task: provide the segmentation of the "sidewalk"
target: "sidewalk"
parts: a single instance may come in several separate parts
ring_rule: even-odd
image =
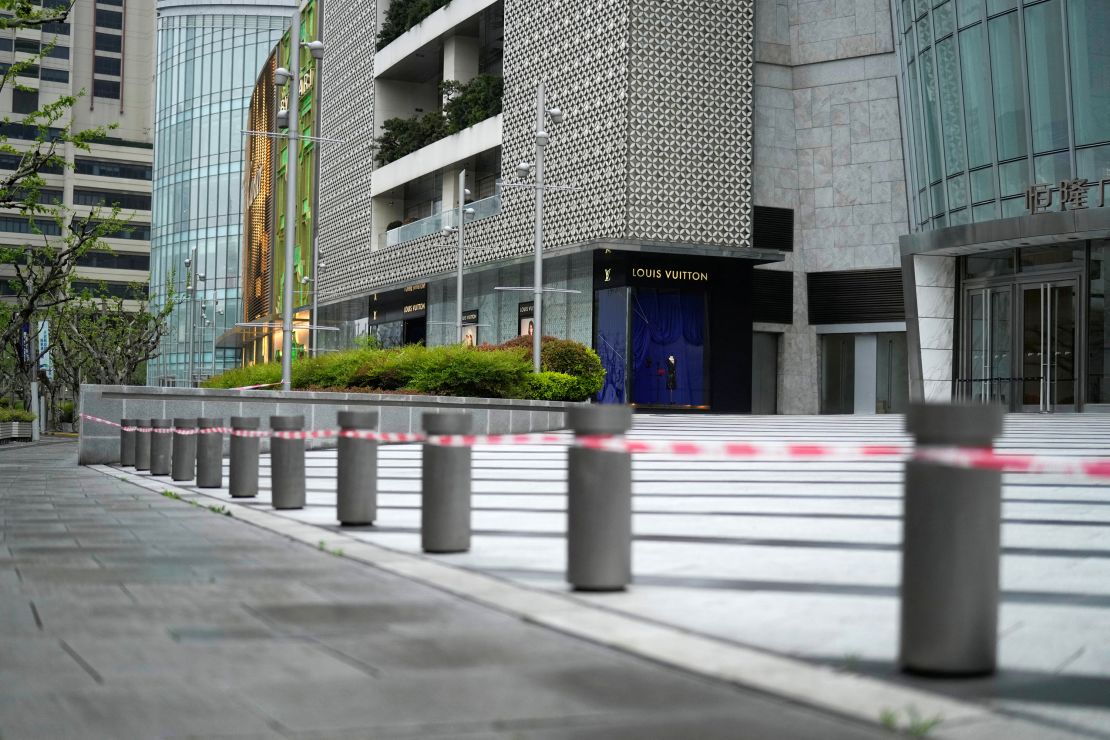
[[[901,463],[893,460],[806,462],[772,459],[686,461],[659,455],[637,455],[633,469],[633,584],[626,593],[569,594],[565,583],[566,451],[562,445],[477,446],[474,451],[474,535],[469,553],[427,556],[420,551],[420,446],[393,445],[379,449],[379,520],[371,527],[338,527],[335,508],[336,452],[321,449],[308,455],[307,506],[300,511],[271,509],[269,456],[262,456],[259,497],[231,501],[225,489],[196,489],[181,483],[181,493],[205,504],[236,507],[236,516],[312,545],[323,539],[352,557],[544,625],[666,664],[872,723],[891,711],[899,712],[899,727],[907,728],[910,713],[943,720],[928,733],[935,738],[1110,738],[1110,522],[1106,518],[1107,488],[1102,482],[1055,475],[1014,474],[1005,476],[998,674],[987,678],[948,680],[905,676],[896,667],[901,520]],[[689,417],[637,415],[633,439],[784,441],[850,444],[907,443],[899,417]],[[1005,452],[1093,457],[1110,455],[1110,416],[1010,416],[999,448]],[[141,474],[134,480],[161,491],[169,481]]]
[[[671,669],[558,633],[179,500],[174,500],[75,464],[75,444],[0,447],[0,738],[294,737],[299,738],[630,738],[889,738],[884,731]]]

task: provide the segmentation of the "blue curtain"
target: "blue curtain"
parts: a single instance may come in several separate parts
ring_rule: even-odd
[[[634,290],[632,298],[632,344],[633,402],[640,404],[663,405],[704,405],[707,399],[704,386],[705,336],[705,295],[703,291],[672,289],[640,289]]]

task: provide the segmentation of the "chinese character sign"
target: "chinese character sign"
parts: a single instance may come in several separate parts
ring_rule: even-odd
[[[1105,206],[1107,188],[1110,187],[1110,178],[1092,182],[1083,177],[1061,182],[1057,187],[1047,184],[1034,184],[1028,187],[1025,194],[1025,205],[1028,212],[1035,215],[1055,210],[1064,211],[1082,210],[1091,207],[1092,195],[1090,191],[1095,188],[1094,198],[1098,200],[1096,208]],[[1058,208],[1054,208],[1054,203],[1058,203]]]

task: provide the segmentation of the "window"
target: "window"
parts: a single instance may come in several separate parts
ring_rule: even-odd
[[[117,53],[121,52],[122,44],[122,36],[115,34],[96,32],[95,37],[95,50],[100,51],[115,52]]]
[[[74,190],[73,201],[75,205],[102,206],[111,206],[117,204],[122,208],[129,209],[150,210],[151,204],[151,194],[95,190],[78,188]]]
[[[81,281],[73,281],[73,291],[79,293],[87,289],[94,295],[105,295],[118,298],[139,300],[147,298],[148,293],[148,286],[140,284],[109,282]]]
[[[36,79],[39,77],[39,67],[35,64],[20,63],[17,75],[19,77],[31,78]],[[8,63],[0,63],[0,72],[5,74],[16,65]]]
[[[108,269],[136,270],[149,271],[149,255],[143,254],[134,254],[117,252],[91,251],[78,258],[77,262],[78,266]]]
[[[28,90],[12,89],[12,108],[14,113],[21,114],[27,114],[34,113],[38,107],[38,90]]]
[[[1024,155],[1026,151],[1026,115],[1017,13],[1010,14],[992,19],[989,24],[990,60],[994,78],[994,96],[998,159],[1003,160]]]
[[[70,34],[70,25],[67,23],[59,22],[45,23],[42,27],[43,32],[50,33],[68,35]]]
[[[959,82],[959,71],[956,52],[956,39],[951,37],[937,43],[936,51],[939,74],[939,94],[941,105],[942,132],[944,143],[946,174],[951,175],[965,170],[967,166],[961,112]]]
[[[69,82],[69,72],[65,70],[42,67],[40,71],[40,79],[44,81],[67,83]]]
[[[46,52],[46,56],[52,58],[65,59],[69,59],[70,55],[70,50],[68,46],[60,45],[56,45],[48,48]]]
[[[97,8],[95,15],[95,21],[97,27],[113,29],[122,29],[122,13],[118,11],[104,10]]]
[[[0,51],[11,51],[13,47],[13,43],[11,37],[0,37]]]
[[[152,180],[152,167],[148,164],[137,164],[105,160],[86,159],[78,158],[75,162],[75,173],[107,177],[112,177],[148,180]]]
[[[1029,87],[1030,110],[1034,153],[1040,153],[1068,147],[1069,141],[1067,113],[1067,99],[1060,0],[1049,0],[1045,3],[1025,8],[1025,25]]]
[[[1106,29],[1110,28],[1110,4],[1102,0],[1068,0],[1071,65],[1071,78],[1076,146],[1110,141],[1110,74],[1110,47],[1107,43]]]
[[[121,64],[122,60],[118,58],[96,55],[94,61],[94,73],[101,74],[119,76],[121,75]]]
[[[47,219],[31,219],[15,216],[0,216],[0,231],[12,233],[20,233],[25,234],[40,233],[46,235],[60,235],[60,229],[57,222]]]
[[[99,79],[94,79],[93,91],[94,97],[120,99],[120,82],[116,81],[103,80]]]
[[[983,25],[979,24],[959,34],[962,74],[964,111],[966,126],[968,160],[972,168],[991,163],[990,136],[992,117],[990,109],[990,72],[987,64]]]
[[[34,54],[36,55],[40,53],[40,45],[38,40],[21,38],[16,38],[14,41],[14,51],[23,53]]]
[[[0,169],[7,170],[14,170],[18,168],[22,160],[19,155],[8,153],[0,153]],[[44,166],[39,168],[39,173],[54,174],[61,174],[64,169],[60,166]]]

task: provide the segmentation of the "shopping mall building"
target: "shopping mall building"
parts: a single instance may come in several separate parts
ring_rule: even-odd
[[[366,333],[386,344],[457,342],[459,313],[467,342],[496,343],[537,329],[533,289],[537,167],[537,146],[544,149],[542,332],[593,345],[608,370],[601,400],[654,408],[767,413],[878,413],[903,411],[909,399],[991,398],[1028,410],[1095,410],[1103,400],[1105,326],[1102,270],[1110,210],[1100,210],[1110,187],[1110,42],[1110,8],[1100,0],[902,0],[858,3],[731,0],[691,8],[663,2],[453,0],[421,18],[410,0],[370,3],[318,0],[301,41],[323,38],[326,56],[301,82],[303,138],[295,266],[297,325],[309,325],[313,295],[318,305],[319,351],[350,345]],[[245,308],[241,323],[272,324],[280,306],[284,143],[275,139],[249,146],[243,179]],[[272,71],[280,48],[259,76],[249,128],[275,131]],[[274,359],[279,332],[265,331],[239,341],[247,362]],[[460,173],[465,189],[462,301],[456,295]],[[311,349],[310,331],[301,328],[294,345]]]

